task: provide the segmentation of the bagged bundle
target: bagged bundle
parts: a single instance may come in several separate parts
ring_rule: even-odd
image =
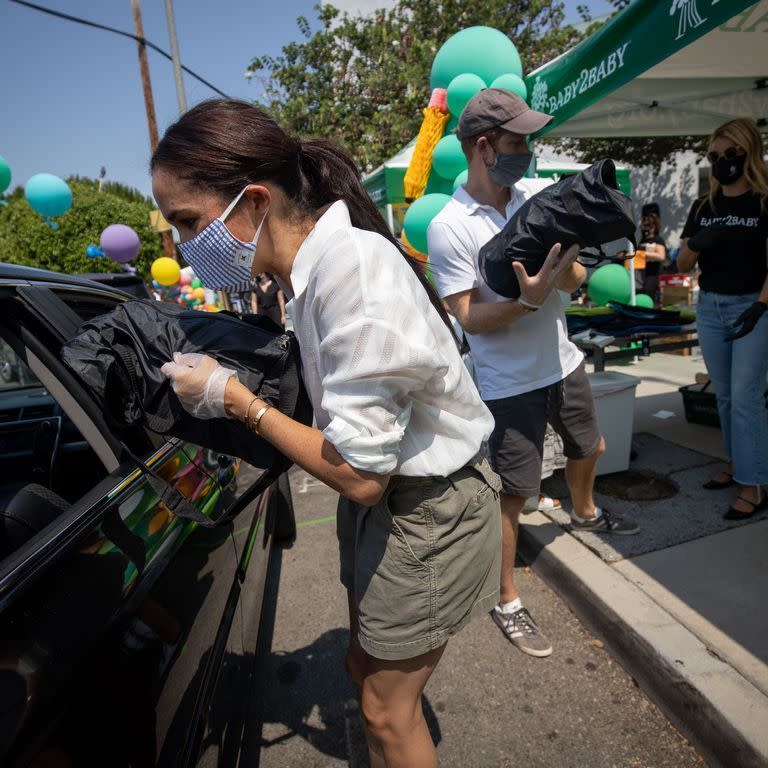
[[[517,299],[520,294],[519,284],[512,266],[513,261],[521,261],[528,275],[535,275],[541,268],[551,247],[556,243],[561,242],[564,250],[577,242],[582,248],[598,247],[608,242],[627,237],[634,245],[636,228],[630,198],[619,190],[614,162],[606,158],[592,165],[581,173],[567,176],[527,200],[509,220],[502,231],[493,238],[480,250],[479,263],[481,274],[491,289],[502,296]]]
[[[295,338],[264,317],[190,311],[174,304],[145,300],[125,301],[110,312],[86,322],[78,330],[78,335],[63,346],[61,358],[95,396],[118,436],[127,434],[138,426],[144,426],[155,432],[189,441],[220,453],[234,455],[267,472],[264,485],[290,466],[291,462],[266,441],[247,430],[243,423],[229,418],[199,419],[186,412],[172,389],[170,382],[160,370],[163,364],[173,359],[173,352],[197,352],[211,355],[224,366],[237,371],[239,379],[250,390],[287,415],[305,424],[312,423],[312,409],[299,374],[299,349]]]

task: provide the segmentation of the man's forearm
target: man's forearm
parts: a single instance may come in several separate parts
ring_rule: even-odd
[[[507,326],[528,313],[515,299],[501,302],[472,302],[462,316],[456,316],[465,332],[473,334],[495,332]]]
[[[586,269],[580,264],[576,262],[562,276],[557,283],[557,288],[570,294],[576,291],[584,282],[586,278]]]

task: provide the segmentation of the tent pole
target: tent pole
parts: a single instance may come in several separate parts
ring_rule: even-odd
[[[386,206],[386,214],[387,224],[389,228],[393,235],[395,234],[393,208],[392,204],[388,203]]]

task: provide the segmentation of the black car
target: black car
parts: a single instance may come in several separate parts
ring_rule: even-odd
[[[191,444],[141,431],[128,447],[207,515],[226,515],[230,522],[208,529],[174,516],[158,497],[107,423],[98,404],[58,359],[60,346],[79,324],[132,297],[106,285],[38,270],[0,264],[0,762],[3,766],[116,767],[233,765],[256,761],[257,739],[248,739],[248,713],[254,690],[254,668],[268,559],[275,534],[290,537],[295,529],[285,477],[249,503],[246,492],[258,476],[257,470],[234,459]]]

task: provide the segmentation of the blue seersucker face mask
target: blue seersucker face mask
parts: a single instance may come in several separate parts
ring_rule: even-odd
[[[252,267],[259,237],[268,211],[264,215],[251,242],[244,242],[235,237],[228,229],[224,222],[244,194],[246,186],[234,199],[220,216],[215,219],[191,240],[179,244],[179,248],[184,258],[192,267],[196,275],[202,282],[205,287],[216,290],[243,291],[251,288],[252,278]]]

